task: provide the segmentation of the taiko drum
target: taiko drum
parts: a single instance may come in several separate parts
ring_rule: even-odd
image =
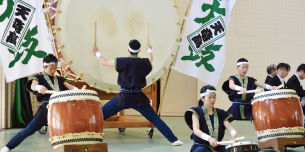
[[[103,116],[101,108],[101,104],[98,95],[95,91],[89,90],[71,90],[67,91],[63,91],[58,93],[53,94],[50,99],[48,117],[48,124],[50,137],[50,141],[54,149],[59,147],[63,145],[76,144],[80,145],[89,144],[93,144],[102,142],[103,138]]]
[[[269,91],[261,93],[255,95],[252,102],[253,109],[254,123],[258,138],[259,141],[264,141],[270,139],[283,137],[292,138],[296,138],[303,137],[304,130],[303,125],[303,115],[298,96],[294,90],[286,89],[281,90]]]

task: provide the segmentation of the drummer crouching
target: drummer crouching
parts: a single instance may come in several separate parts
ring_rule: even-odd
[[[121,90],[119,94],[108,102],[102,107],[103,115],[105,120],[110,117],[114,115],[118,112],[124,109],[132,108],[138,111],[158,129],[168,140],[174,146],[179,146],[183,144],[173,133],[163,120],[157,115],[151,106],[149,100],[146,96],[141,90],[146,86],[146,76],[151,72],[152,68],[151,62],[153,61],[152,48],[150,44],[147,44],[148,50],[148,58],[139,58],[138,55],[141,45],[138,40],[131,40],[128,47],[129,57],[116,58],[116,60],[106,60],[101,54],[98,50],[94,45],[93,52],[101,63],[105,66],[111,67],[115,67],[115,69],[118,73],[118,83],[121,87]]]
[[[222,140],[224,136],[225,130],[227,128],[234,140],[237,135],[237,133],[230,123],[233,119],[232,120],[232,115],[225,111],[214,107],[215,102],[216,104],[216,93],[218,93],[214,87],[209,85],[201,87],[200,95],[201,97],[198,102],[198,107],[194,107],[186,111],[185,116],[185,120],[188,126],[193,130],[193,134],[191,135],[191,139],[195,141],[191,149],[191,152],[209,152],[213,151],[222,152],[229,152],[224,146],[220,146],[217,142]]]
[[[8,152],[16,147],[25,139],[29,136],[33,134],[37,131],[41,129],[42,127],[47,125],[47,121],[48,109],[45,107],[48,105],[49,99],[51,95],[49,94],[45,94],[46,90],[61,91],[68,90],[77,89],[76,87],[68,83],[68,79],[67,81],[64,77],[56,76],[55,74],[57,67],[58,61],[56,57],[52,54],[49,54],[43,58],[43,67],[44,71],[42,74],[38,74],[28,81],[26,85],[28,91],[29,91],[36,95],[37,99],[41,104],[41,105],[38,110],[34,117],[26,127],[26,128],[22,130],[18,133],[10,140],[6,146],[1,149],[1,152]]]

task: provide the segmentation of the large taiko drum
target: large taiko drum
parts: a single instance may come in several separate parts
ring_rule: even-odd
[[[103,139],[103,116],[101,108],[101,103],[99,99],[98,95],[95,91],[89,90],[71,90],[67,91],[64,91],[53,94],[50,98],[49,105],[48,120],[48,124],[50,137],[50,141],[54,149],[64,145],[78,144],[79,145],[101,143]]]
[[[231,144],[227,146],[226,145],[226,150],[227,148],[229,152],[259,152],[258,143],[249,141],[245,141],[243,142],[238,142]]]
[[[147,31],[146,20],[148,21],[149,27],[149,39],[153,49],[154,60],[152,63],[153,67],[152,71],[147,77],[147,86],[158,80],[169,68],[174,58],[177,51],[180,38],[181,28],[181,22],[179,17],[178,10],[175,0],[84,0],[60,0],[53,5],[57,8],[56,15],[51,11],[50,13],[52,17],[55,15],[55,19],[56,39],[61,52],[67,64],[71,67],[72,71],[88,84],[88,85],[107,92],[117,93],[121,90],[117,83],[117,73],[114,68],[111,68],[101,65],[92,52],[94,41],[94,20],[96,20],[97,39],[96,44],[103,57],[110,60],[120,57],[125,57],[129,56],[128,49],[128,44],[131,39],[138,39],[142,46],[138,57],[147,58]]]
[[[254,123],[258,138],[259,141],[265,141],[270,139],[283,137],[292,138],[296,138],[303,137],[304,130],[303,125],[303,115],[298,96],[294,90],[286,89],[281,90],[269,91],[261,93],[255,95],[252,102],[253,109]]]

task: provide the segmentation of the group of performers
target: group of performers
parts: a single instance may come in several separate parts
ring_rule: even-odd
[[[230,77],[223,84],[222,88],[228,95],[229,99],[234,104],[229,108],[228,112],[214,107],[216,100],[216,89],[212,86],[203,86],[200,91],[200,98],[198,102],[198,107],[193,107],[186,111],[185,116],[186,123],[193,131],[191,137],[194,141],[191,151],[195,152],[200,151],[227,151],[224,146],[217,145],[217,142],[223,140],[226,128],[230,133],[234,141],[236,137],[237,133],[230,123],[232,120],[248,120],[253,119],[251,101],[255,93],[247,93],[247,90],[254,90],[257,86],[269,90],[276,89],[279,85],[284,84],[283,88],[287,88],[295,90],[301,98],[304,98],[305,93],[299,81],[305,79],[305,64],[301,64],[298,68],[296,74],[291,77],[286,84],[284,80],[290,70],[290,66],[285,63],[281,63],[276,66],[272,65],[267,68],[268,75],[266,83],[259,82],[253,77],[246,76],[249,66],[248,59],[242,58],[237,61],[237,74]],[[148,51],[148,58],[139,58],[138,54],[140,51],[141,45],[138,40],[130,40],[128,47],[129,57],[119,57],[113,60],[108,60],[103,57],[98,48],[94,46],[92,51],[102,65],[112,67],[118,72],[118,83],[121,87],[120,93],[115,97],[105,104],[102,108],[104,119],[108,118],[120,111],[124,109],[132,108],[138,111],[158,129],[168,140],[174,146],[179,146],[184,144],[178,139],[166,124],[156,113],[150,105],[150,101],[142,91],[146,84],[146,77],[151,71],[153,58],[151,45],[147,43]],[[27,84],[27,89],[36,95],[38,100],[41,104],[37,112],[31,122],[11,139],[6,146],[1,149],[1,152],[8,152],[16,147],[26,138],[47,125],[47,116],[48,110],[46,107],[49,101],[50,95],[45,93],[46,90],[60,91],[78,89],[69,83],[65,78],[55,75],[58,63],[57,59],[54,55],[50,54],[43,58],[43,63],[44,73],[35,75]],[[241,92],[241,94],[236,93]]]

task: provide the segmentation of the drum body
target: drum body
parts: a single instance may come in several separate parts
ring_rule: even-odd
[[[283,90],[278,90],[265,92],[261,93],[255,95],[253,101],[252,100],[253,109],[254,123],[258,138],[259,141],[264,141],[270,139],[284,137],[292,138],[296,138],[303,137],[304,130],[303,127],[303,115],[298,96],[294,90],[286,89],[281,89]]]
[[[89,90],[71,90],[67,91],[63,91],[58,93],[53,94],[50,99],[48,117],[48,124],[50,137],[50,141],[54,149],[62,145],[77,144],[81,145],[86,144],[91,144],[98,143],[102,142],[103,138],[103,116],[101,108],[101,104],[98,95],[95,91]]]
[[[231,144],[227,146],[226,145],[226,150],[227,148],[229,152],[259,152],[258,145],[257,143],[253,142],[238,142],[236,143]]]
[[[147,58],[147,29],[146,20],[148,21],[149,33],[149,40],[153,48],[154,62],[152,62],[153,69],[147,77],[147,85],[154,83],[168,70],[175,57],[180,40],[181,26],[176,3],[174,0],[107,0],[92,0],[88,1],[80,0],[59,0],[59,3],[54,2],[54,6],[57,9],[55,21],[56,39],[60,50],[66,62],[76,75],[90,86],[106,92],[117,93],[120,91],[120,87],[117,83],[118,72],[114,69],[101,65],[92,52],[94,41],[94,35],[95,31],[94,21],[96,21],[96,45],[103,56],[109,60],[113,60],[119,57],[129,57],[128,46],[130,40],[137,39],[141,44],[141,50],[138,55],[140,58]],[[54,12],[50,11],[50,15],[54,17]]]

